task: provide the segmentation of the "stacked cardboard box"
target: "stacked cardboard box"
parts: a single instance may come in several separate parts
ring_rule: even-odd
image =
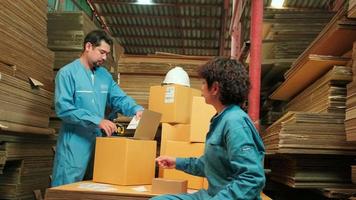
[[[201,81],[198,78],[196,69],[211,59],[211,57],[201,56],[187,56],[177,55],[179,56],[169,55],[125,55],[119,60],[120,86],[125,92],[136,100],[138,104],[142,105],[144,108],[148,108],[148,99],[151,86],[160,85],[164,79],[167,72],[175,66],[179,66],[183,68],[188,74],[190,78],[190,86],[193,88],[200,88]]]
[[[177,85],[167,85],[163,86],[152,86],[150,90],[149,101],[149,109],[162,113],[162,129],[160,154],[175,157],[200,157],[204,152],[205,140],[206,134],[208,131],[211,117],[215,114],[215,110],[212,106],[205,103],[205,99],[200,96],[200,91],[195,89]],[[207,186],[207,181],[203,178],[190,175],[174,169],[160,169],[160,176],[169,179],[183,179],[188,180],[188,188],[195,189],[200,189]]]
[[[151,184],[155,171],[156,141],[152,140],[143,140],[118,137],[104,137],[100,138],[97,138],[95,156],[94,167],[93,182],[106,183],[120,185],[146,185]],[[113,152],[116,156],[113,158]]]

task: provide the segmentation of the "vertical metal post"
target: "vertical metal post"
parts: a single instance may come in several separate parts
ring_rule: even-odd
[[[249,76],[250,74],[251,89],[249,94],[248,103],[248,113],[258,130],[260,126],[260,94],[261,74],[262,42],[263,5],[264,1],[260,0],[252,0],[251,9],[251,23],[250,36],[251,40],[250,57]]]

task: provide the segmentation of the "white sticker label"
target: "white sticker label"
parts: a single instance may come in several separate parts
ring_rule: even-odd
[[[164,103],[174,103],[175,87],[167,87],[166,90],[165,94]]]
[[[134,116],[127,127],[127,129],[136,129],[138,125],[140,120],[135,117],[137,116]]]

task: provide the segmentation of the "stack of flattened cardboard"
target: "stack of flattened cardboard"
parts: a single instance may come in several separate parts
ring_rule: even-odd
[[[53,154],[52,147],[55,143],[55,139],[53,136],[33,135],[2,134],[0,137],[0,143],[2,143],[6,154],[5,160],[6,162],[3,169],[3,173],[0,176],[0,199],[34,199],[33,190],[43,190],[49,187],[50,180],[49,176],[52,170],[52,166]]]
[[[300,188],[314,188],[335,187],[340,186],[351,185],[349,169],[349,165],[353,162],[352,158],[333,156],[313,156],[307,157],[300,155],[291,157],[289,156],[283,156],[273,159],[270,164],[272,172],[271,173],[271,179],[291,187]],[[330,162],[331,159],[334,162]]]
[[[4,145],[0,145],[0,174],[3,174],[3,170],[6,162],[6,152],[4,148],[5,148]]]
[[[0,72],[0,112],[0,122],[1,126],[0,129],[6,131],[20,132],[42,134],[53,134],[52,129],[48,129],[50,112],[51,112],[51,106],[53,99],[53,93],[40,88],[32,89],[30,83],[6,74]]]
[[[48,47],[53,50],[62,50],[60,51],[66,50],[71,51],[75,50],[80,51],[83,49],[83,43],[85,35],[91,31],[96,29],[97,27],[85,13],[81,12],[57,12],[53,13],[48,13]]]
[[[356,21],[346,18],[347,9],[342,8],[334,17],[318,36],[302,54],[298,58],[293,64],[291,68],[285,73],[285,77],[286,81],[280,86],[274,92],[271,96],[272,99],[283,100],[287,100],[294,96],[307,87],[311,83],[321,76],[322,74],[326,72],[334,65],[343,65],[346,63],[336,63],[342,61],[342,58],[338,57],[343,55],[352,48],[352,42],[356,40]],[[320,55],[331,55],[336,57],[321,57]],[[319,66],[319,62],[323,62],[323,67]],[[319,55],[319,56],[310,57],[314,54]],[[313,65],[309,65],[315,62],[316,67]]]
[[[304,60],[299,62],[299,65],[290,69],[291,71],[293,68],[294,72],[291,75],[287,76],[285,81],[282,84],[271,96],[272,99],[281,100],[287,100],[296,95],[307,87],[336,65],[345,65],[349,59],[347,58],[331,56],[319,55],[314,55],[312,54],[307,56]]]
[[[55,139],[52,135],[55,130],[48,128],[49,119],[53,97],[53,72],[52,67],[54,54],[47,47],[47,0],[22,1],[0,0],[0,34],[2,38],[0,45],[0,173],[0,199],[33,199],[33,190],[44,189],[49,186],[49,175],[51,171],[53,156],[52,147],[55,143]]]
[[[354,44],[352,54],[352,63],[353,77],[353,81],[347,85],[347,93],[346,106],[345,127],[348,141],[356,141],[356,42],[354,42]]]
[[[336,160],[352,158],[356,153],[356,143],[346,141],[345,127],[344,123],[346,106],[345,99],[345,85],[351,80],[350,70],[345,67],[349,61],[348,56],[353,43],[356,39],[356,21],[346,17],[346,10],[343,6],[336,15],[304,52],[298,58],[284,75],[285,80],[273,93],[270,98],[278,100],[291,100],[287,106],[287,113],[268,128],[262,136],[268,153],[289,155],[291,162],[296,162],[292,166],[298,166],[298,155],[302,154],[305,159],[315,159],[315,162],[302,163],[300,168],[286,167],[279,165],[271,167],[274,179],[284,184],[294,187],[316,188],[340,186],[345,189],[350,182],[350,176],[345,176],[342,172],[350,173],[349,167],[351,163],[346,163],[340,168],[336,167],[331,162],[316,159],[313,155],[320,154],[331,157]],[[298,178],[299,171],[307,175]],[[274,160],[272,155],[271,162]],[[317,174],[314,169],[318,170]]]
[[[142,105],[143,107],[148,108],[148,99],[150,87],[156,85],[160,85],[164,79],[167,72],[174,67],[179,66],[183,68],[188,74],[190,78],[190,84],[192,88],[200,89],[201,81],[197,77],[197,68],[201,65],[207,62],[211,57],[206,57],[188,56],[184,57],[180,56],[159,56],[155,55],[149,56],[136,56],[129,55],[122,57],[119,63],[119,71],[120,75],[119,82],[120,86],[125,92],[136,100],[138,104]]]
[[[329,199],[349,199],[353,197],[356,192],[356,187],[355,189],[354,185],[350,185],[342,188],[332,187],[334,188],[323,188],[318,190],[318,192]]]
[[[62,67],[80,56],[81,52],[82,52],[84,39],[89,32],[98,28],[92,20],[83,12],[57,12],[53,13],[48,13],[48,47],[55,52],[55,56],[54,69],[55,73]],[[114,40],[114,46],[112,50],[112,54],[108,58],[105,67],[112,73],[115,80],[117,76],[117,62],[121,54],[123,54],[123,48]]]
[[[47,11],[47,1],[42,0],[32,1],[20,1],[2,0],[0,3],[1,10],[0,15],[0,34],[3,39],[0,45],[0,64],[1,62],[0,72],[7,73],[27,81],[28,77],[31,77],[39,81],[44,84],[43,88],[49,91],[53,91],[53,75],[52,68],[54,57],[53,53],[47,47],[47,19],[46,15]]]
[[[356,184],[356,165],[352,165],[351,168],[351,177],[352,183]]]
[[[54,66],[53,69],[55,74],[62,67],[71,62],[75,59],[79,58],[83,48],[83,42],[86,34],[93,30],[97,29],[96,26],[84,12],[57,12],[53,13],[48,13],[48,46],[55,54]]]
[[[338,66],[334,66],[330,71],[311,85],[288,103],[285,108],[286,111],[300,111],[307,112],[326,113],[330,112],[337,113],[345,113],[346,101],[346,84],[352,80],[352,72],[350,67]]]
[[[356,2],[355,0],[351,0],[347,2],[349,3],[348,10],[348,17],[351,18],[356,18]]]
[[[344,126],[344,114],[336,113],[317,113],[295,112],[288,112],[282,117],[267,129],[263,135],[263,140],[268,153],[308,154],[325,154],[348,155],[356,155],[356,143],[351,143],[346,141],[346,136]]]
[[[0,128],[1,132],[5,131],[42,134],[51,134],[52,130],[48,129],[50,109],[52,103],[53,93],[53,74],[52,70],[53,60],[53,54],[47,47],[47,0],[27,1],[20,1],[16,2],[8,0],[2,0],[0,6],[2,10],[0,13],[0,33],[5,39],[0,44]],[[42,84],[44,85],[39,87],[32,87]]]

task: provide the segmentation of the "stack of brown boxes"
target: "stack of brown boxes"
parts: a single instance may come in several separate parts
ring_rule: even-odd
[[[175,157],[200,157],[204,152],[204,145],[206,134],[208,131],[211,117],[216,113],[215,109],[210,105],[206,104],[199,90],[179,85],[167,85],[163,86],[153,86],[150,88],[149,103],[149,110],[150,110],[162,113],[162,130],[160,154]],[[168,179],[183,179],[188,180],[188,188],[193,189],[207,188],[207,181],[200,177],[193,176],[177,170],[170,169],[160,170],[160,177]]]

